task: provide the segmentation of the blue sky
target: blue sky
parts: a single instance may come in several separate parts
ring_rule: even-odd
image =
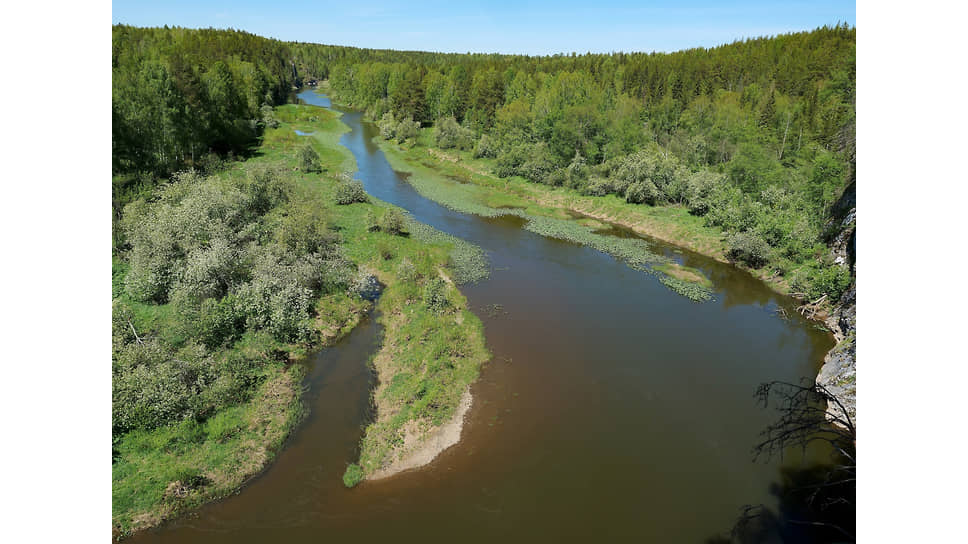
[[[340,2],[292,0],[280,2],[241,0],[175,0],[160,2],[113,0],[112,22],[138,26],[229,27],[283,40],[377,48],[455,52],[485,52],[547,54],[563,52],[670,51],[699,46],[714,46],[738,39],[810,29],[839,22],[857,24],[854,0],[774,1],[595,1],[473,1],[389,2],[378,0]]]

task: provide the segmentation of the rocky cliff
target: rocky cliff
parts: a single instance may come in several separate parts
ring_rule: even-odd
[[[853,280],[825,322],[833,332],[838,343],[827,355],[816,382],[825,387],[842,402],[851,421],[856,425],[856,220],[856,201],[855,184],[852,182],[832,209],[832,224],[836,233],[830,243],[833,260],[840,266],[849,267]],[[839,417],[844,417],[839,407],[833,406],[827,409]]]

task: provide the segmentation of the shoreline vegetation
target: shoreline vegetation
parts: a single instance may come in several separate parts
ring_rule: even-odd
[[[852,418],[856,419],[856,353],[855,288],[852,273],[843,295],[835,297],[824,294],[812,302],[807,294],[798,291],[789,278],[768,267],[755,267],[730,257],[729,233],[710,226],[683,205],[648,206],[632,203],[616,195],[585,195],[576,189],[533,183],[519,176],[499,177],[493,173],[495,160],[475,156],[472,150],[455,148],[444,150],[435,147],[438,138],[434,128],[417,128],[412,137],[403,141],[377,136],[373,138],[395,170],[409,173],[407,179],[421,195],[458,211],[485,216],[514,215],[531,220],[537,227],[525,226],[530,230],[589,246],[624,260],[635,269],[647,262],[649,272],[657,273],[661,282],[674,291],[699,302],[709,298],[713,284],[701,271],[669,260],[650,260],[647,247],[630,250],[599,242],[606,237],[597,234],[617,225],[647,239],[654,238],[747,271],[776,293],[800,300],[803,317],[823,325],[834,337],[836,344],[825,357],[817,381],[836,392]],[[841,229],[824,256],[846,268],[853,262],[852,239],[855,227],[852,187],[848,187],[831,207],[832,222]],[[551,221],[557,228],[540,228]]]
[[[296,57],[336,102],[361,110],[379,126],[381,147],[397,150],[397,168],[405,161],[418,190],[425,170],[440,170],[452,183],[498,189],[509,202],[481,191],[432,188],[434,199],[471,213],[546,216],[528,223],[544,233],[596,243],[577,220],[566,226],[557,220],[555,208],[618,225],[745,268],[780,292],[813,304],[835,305],[853,282],[852,263],[834,258],[831,242],[846,231],[842,201],[853,201],[855,170],[855,29],[846,24],[665,54],[620,53],[541,57],[466,55],[306,46]],[[664,284],[680,284],[684,280],[663,274]]]
[[[806,317],[840,325],[837,382],[854,391],[854,150],[855,30],[847,25],[674,53],[533,57],[385,51],[281,42],[238,31],[112,27],[112,299],[112,529],[118,539],[232,492],[270,463],[305,413],[299,393],[305,368],[294,362],[344,336],[375,306],[384,326],[383,344],[371,361],[379,382],[372,395],[377,417],[364,430],[358,463],[349,463],[343,479],[348,487],[430,459],[458,438],[471,387],[488,358],[481,325],[456,285],[487,277],[487,262],[480,248],[414,221],[398,208],[369,197],[350,175],[356,161],[337,141],[348,128],[330,110],[282,103],[309,76],[320,79],[335,101],[365,110],[380,128],[379,144],[393,168],[410,173],[410,181],[422,195],[465,213],[522,216],[529,231],[590,246],[657,276],[667,287],[698,302],[711,296],[707,278],[652,252],[645,240],[606,235],[618,225],[748,269],[775,290],[807,301]]]
[[[654,238],[686,249],[747,271],[776,293],[799,300],[803,317],[823,325],[833,335],[836,345],[826,354],[816,381],[836,393],[852,419],[856,420],[856,301],[852,268],[853,256],[852,238],[856,227],[852,184],[830,205],[831,225],[838,234],[824,250],[824,258],[839,264],[828,270],[851,270],[848,284],[838,283],[835,289],[844,289],[843,295],[823,292],[815,301],[775,268],[751,265],[732,257],[728,232],[711,226],[684,205],[648,206],[631,202],[617,195],[586,195],[573,188],[534,183],[516,175],[502,178],[494,174],[495,160],[477,156],[477,150],[454,147],[448,150],[439,149],[439,129],[417,127],[407,139],[387,138],[388,130],[373,138],[395,170],[409,173],[407,180],[423,196],[458,211],[485,216],[514,215],[531,221],[525,227],[538,233],[561,238],[592,247],[625,261],[630,266],[656,274],[662,283],[675,292],[699,302],[709,299],[713,284],[700,270],[683,266],[672,260],[652,260],[648,247],[622,247],[623,239],[607,238],[611,243],[601,243],[606,237],[599,234],[617,225],[647,239]],[[830,406],[831,417],[838,417],[838,408]]]
[[[556,187],[533,183],[518,176],[501,178],[491,172],[495,161],[474,157],[474,151],[435,148],[433,128],[417,128],[415,138],[401,142],[376,136],[373,140],[381,149],[395,170],[409,174],[407,180],[421,195],[456,211],[489,217],[511,214],[534,222],[524,227],[537,233],[571,241],[597,249],[625,261],[636,269],[640,263],[648,266],[648,272],[658,272],[660,281],[689,284],[704,292],[713,286],[700,270],[685,267],[674,261],[657,256],[644,244],[631,250],[615,246],[625,244],[628,239],[608,236],[608,231],[616,227],[627,229],[645,240],[655,239],[742,269],[756,277],[776,293],[805,300],[795,290],[788,279],[767,268],[756,268],[730,258],[726,232],[709,226],[683,206],[646,206],[629,202],[616,195],[591,196],[567,187]],[[812,314],[815,321],[823,322],[833,305],[829,304]],[[694,300],[702,301],[707,298],[700,294]],[[339,104],[350,109],[355,106]]]
[[[403,211],[365,195],[346,172],[356,170],[352,154],[337,143],[347,129],[335,113],[311,106],[285,105],[275,108],[256,152],[244,161],[224,163],[206,173],[179,174],[157,186],[152,195],[127,202],[114,256],[114,362],[113,535],[117,539],[173,518],[204,503],[226,497],[268,466],[305,414],[300,392],[306,367],[293,363],[347,335],[372,308],[378,311],[385,330],[382,346],[372,362],[380,386],[373,392],[377,415],[363,433],[360,464],[351,463],[344,481],[350,485],[379,473],[383,478],[401,465],[400,457],[423,447],[423,463],[457,440],[470,388],[488,357],[480,320],[470,312],[456,284],[486,278],[488,264],[480,248],[410,219]],[[144,395],[152,402],[169,400],[179,392],[164,390],[158,379],[190,384],[184,395],[218,400],[200,408],[178,404],[162,419],[141,417],[152,408],[133,399]],[[306,290],[289,294],[269,276],[289,274]],[[200,232],[201,240],[182,240],[179,232]],[[427,341],[417,349],[410,340],[416,336]],[[163,279],[171,278],[164,288],[148,289]],[[276,255],[276,260],[255,255],[258,250]],[[169,248],[164,261],[156,258],[160,248]],[[254,300],[269,306],[253,311]],[[382,289],[377,299],[372,292],[378,284]],[[234,394],[218,396],[227,388]]]
[[[682,265],[653,251],[646,238],[651,236],[640,225],[597,212],[592,197],[584,197],[593,207],[576,206],[573,201],[547,197],[540,194],[545,188],[519,180],[506,180],[487,173],[485,164],[465,156],[457,156],[429,147],[432,137],[431,129],[418,129],[415,143],[402,145],[378,136],[373,139],[394,169],[408,174],[407,181],[423,196],[455,211],[486,217],[515,216],[525,220],[524,228],[534,233],[583,245],[613,256],[635,269],[655,275],[669,289],[696,302],[702,302],[712,298],[711,283],[698,269],[684,274]],[[720,245],[707,232],[698,230],[681,237],[668,235],[662,240],[705,255],[709,252],[697,251],[696,244]],[[616,237],[608,234],[617,225],[628,228],[642,237]],[[686,232],[686,228],[672,223],[657,222],[653,224],[677,232]]]
[[[830,277],[818,287],[834,289],[834,293],[804,293],[805,288],[790,281],[790,276],[773,267],[762,266],[767,261],[747,262],[732,249],[729,232],[711,226],[688,207],[680,205],[644,206],[614,194],[588,195],[572,188],[531,182],[518,175],[500,177],[495,174],[496,160],[480,156],[477,148],[454,146],[447,150],[440,149],[440,128],[412,126],[404,139],[394,137],[392,123],[375,119],[370,110],[365,117],[381,127],[381,134],[373,138],[395,170],[408,173],[407,180],[421,195],[457,211],[488,217],[510,215],[525,218],[527,230],[589,246],[625,261],[629,266],[655,274],[670,289],[697,302],[711,298],[712,282],[699,270],[683,266],[669,259],[655,259],[647,246],[628,246],[628,239],[609,237],[601,235],[617,227],[628,229],[646,239],[657,239],[747,271],[776,293],[799,300],[801,313],[805,318],[821,324],[834,336],[836,344],[826,355],[816,381],[836,392],[852,418],[856,419],[856,337],[852,239],[855,230],[853,185],[852,181],[830,205],[829,228],[838,233],[823,251],[823,259],[836,263],[828,270],[840,275],[847,271],[848,284],[838,277]],[[330,91],[329,81],[323,81],[320,90]],[[838,415],[836,407],[830,407],[832,417]]]

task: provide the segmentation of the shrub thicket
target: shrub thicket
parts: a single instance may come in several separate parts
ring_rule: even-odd
[[[317,173],[321,171],[320,157],[311,144],[308,143],[300,149],[299,158],[300,169],[304,172],[311,173]]]
[[[379,230],[390,234],[399,235],[405,234],[406,230],[406,217],[398,208],[388,208],[382,216],[379,222]]]
[[[424,302],[429,309],[435,313],[440,314],[445,312],[450,306],[446,291],[447,285],[445,281],[439,277],[429,278],[424,288],[423,297]]]
[[[343,477],[343,482],[346,488],[350,488],[354,487],[362,481],[364,476],[363,472],[360,466],[354,463],[349,465],[345,471]]]
[[[363,203],[368,202],[368,196],[361,181],[356,179],[349,178],[341,180],[336,189],[336,203],[340,205],[346,205],[354,203]]]
[[[123,265],[117,269],[113,333],[113,422],[115,435],[137,429],[148,430],[185,420],[202,419],[244,399],[260,379],[259,368],[267,356],[243,356],[226,348],[248,335],[268,335],[262,344],[314,342],[314,304],[321,294],[346,290],[356,267],[344,257],[324,213],[310,201],[289,198],[294,186],[276,170],[254,169],[241,179],[229,181],[188,172],[176,175],[152,203],[138,200],[126,206],[122,223],[126,242]],[[164,339],[136,329],[134,315],[138,308],[165,304],[179,324]]]
[[[740,232],[730,236],[728,240],[728,256],[732,259],[742,262],[754,268],[760,268],[769,260],[770,252],[770,247],[764,240],[755,234],[747,232]]]

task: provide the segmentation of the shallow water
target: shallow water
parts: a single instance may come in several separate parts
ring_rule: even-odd
[[[343,120],[352,129],[340,141],[354,153],[367,193],[407,209],[418,220],[484,247],[494,267],[490,279],[462,288],[475,312],[482,318],[492,359],[473,388],[474,400],[460,442],[426,467],[346,490],[339,479],[346,464],[356,459],[356,446],[367,417],[368,357],[378,346],[376,325],[362,324],[343,343],[317,356],[309,381],[311,417],[299,428],[274,465],[236,496],[205,507],[194,515],[132,539],[139,542],[263,542],[374,541],[555,542],[622,541],[701,542],[729,531],[744,504],[777,505],[771,489],[779,480],[780,464],[753,463],[750,453],[760,431],[774,416],[758,407],[752,394],[761,381],[813,379],[833,338],[796,314],[792,300],[774,293],[747,272],[654,240],[655,249],[705,273],[714,283],[715,300],[698,304],[667,290],[654,276],[634,270],[600,252],[529,233],[519,217],[483,218],[456,213],[420,196],[392,169],[372,140],[377,128],[361,121],[361,113],[346,111]],[[311,90],[298,95],[309,104],[330,106]],[[778,318],[776,308],[785,308],[790,320]],[[497,303],[503,311],[484,312]]]

